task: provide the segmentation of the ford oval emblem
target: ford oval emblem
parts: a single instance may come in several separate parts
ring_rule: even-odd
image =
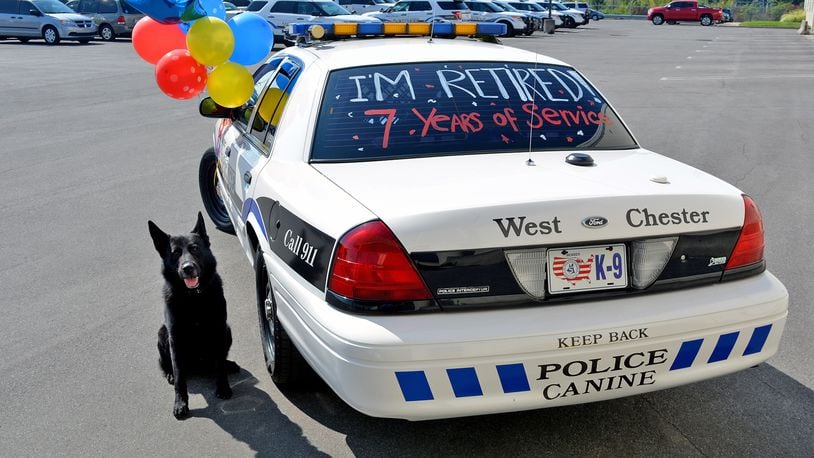
[[[609,219],[599,216],[593,216],[582,219],[582,225],[587,228],[601,228],[607,225]]]

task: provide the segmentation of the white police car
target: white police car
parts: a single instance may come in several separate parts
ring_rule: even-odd
[[[494,43],[414,37],[348,40],[281,50],[256,72],[256,92],[247,107],[227,111],[205,98],[201,114],[218,118],[213,147],[201,162],[201,186],[206,206],[219,228],[233,229],[256,272],[259,317],[264,355],[276,384],[299,384],[310,366],[349,405],[368,415],[416,420],[534,409],[603,400],[668,388],[742,370],[762,362],[776,352],[787,315],[788,297],[785,287],[765,269],[762,219],[753,201],[732,186],[701,171],[642,148],[602,94],[577,69],[548,57]],[[336,36],[375,33],[369,25],[327,25]],[[459,35],[470,35],[480,25],[448,24]],[[380,30],[405,33],[406,24],[382,24]]]

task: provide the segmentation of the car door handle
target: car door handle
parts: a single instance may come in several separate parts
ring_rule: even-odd
[[[250,171],[244,172],[243,179],[246,184],[250,184],[252,180],[252,176]]]

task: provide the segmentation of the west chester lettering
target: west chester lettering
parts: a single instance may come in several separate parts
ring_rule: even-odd
[[[652,211],[647,208],[631,208],[626,213],[626,221],[632,227],[644,227],[671,225],[692,224],[704,224],[708,223],[708,219],[709,211],[702,211],[688,210],[684,208],[679,211],[663,212]]]
[[[561,221],[556,215],[552,220],[532,221],[526,222],[527,216],[500,218],[494,219],[504,237],[508,238],[512,235],[519,237],[525,235],[529,236],[542,235],[548,235],[552,233],[562,234],[560,226]]]
[[[537,365],[541,372],[537,380],[545,381],[558,376],[563,376],[571,378],[590,376],[590,378],[566,383],[549,383],[544,385],[542,391],[543,397],[547,400],[620,389],[654,384],[656,370],[647,368],[661,365],[667,362],[667,348],[642,352],[636,352],[628,354],[617,355],[607,359],[600,358],[590,359],[586,361],[576,360],[565,364],[553,363]],[[622,371],[627,372],[622,374],[615,374]]]
[[[431,84],[433,97],[504,100],[519,99],[524,102],[531,101],[576,102],[588,97],[592,98],[597,97],[595,93],[576,71],[566,69],[541,67],[537,68],[510,68],[502,67],[494,67],[459,69],[440,69],[435,71],[437,84]],[[410,70],[403,69],[392,73],[375,72],[349,76],[355,90],[349,101],[356,103],[402,99],[416,100],[417,96]],[[440,94],[435,90],[436,86],[441,89]]]
[[[313,268],[317,254],[319,250],[315,247],[304,240],[301,236],[292,234],[294,233],[290,229],[285,232],[283,239],[283,243],[287,249],[300,259]]]

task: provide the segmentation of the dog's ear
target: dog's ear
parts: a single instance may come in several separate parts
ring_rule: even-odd
[[[210,245],[209,239],[206,232],[204,221],[201,211],[198,212],[197,222],[194,228],[191,232],[200,236],[208,248]]]
[[[163,257],[169,250],[169,242],[170,238],[169,234],[163,232],[156,224],[151,221],[148,221],[148,225],[150,234],[154,244],[154,246],[158,253]]]

